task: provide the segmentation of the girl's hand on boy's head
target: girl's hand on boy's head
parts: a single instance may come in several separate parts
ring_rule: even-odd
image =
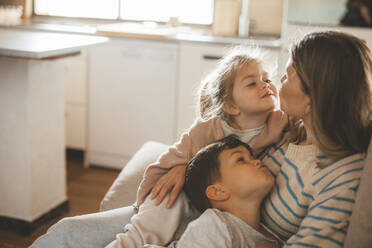
[[[288,115],[284,113],[284,112],[280,110],[276,110],[271,113],[268,118],[266,122],[266,126],[265,128],[260,135],[252,149],[259,150],[266,147],[267,146],[280,141],[283,135],[283,131],[284,131],[288,124]]]
[[[168,192],[171,192],[166,207],[168,208],[172,207],[184,184],[186,169],[186,165],[180,165],[174,167],[167,173],[160,178],[152,190],[151,199],[152,200],[156,199],[155,205],[159,205],[164,199]]]

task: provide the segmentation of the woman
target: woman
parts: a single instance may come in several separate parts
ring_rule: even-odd
[[[284,112],[298,120],[294,124],[291,132],[287,134],[282,144],[273,148],[266,156],[265,161],[276,177],[275,187],[265,202],[262,211],[264,222],[271,230],[284,240],[287,246],[342,247],[363,167],[364,156],[368,146],[371,133],[372,107],[371,89],[372,85],[372,66],[371,53],[364,42],[352,36],[335,32],[310,33],[293,47],[285,74],[281,80],[283,84],[280,92],[281,108]]]
[[[372,70],[371,52],[362,41],[355,37],[341,33],[329,32],[309,34],[293,47],[286,74],[282,79],[283,85],[280,95],[282,109],[296,120],[290,133],[286,134],[283,142],[271,149],[264,160],[276,178],[275,187],[263,205],[262,209],[264,224],[273,232],[286,242],[286,246],[342,247],[345,233],[363,166],[363,160],[371,134],[372,104],[371,90]],[[52,227],[50,231],[35,242],[33,247],[100,247],[108,244],[129,220],[134,213],[130,206],[112,211],[65,219]],[[155,187],[156,192],[168,192],[174,185],[183,183],[183,179],[173,175],[183,173],[178,165],[164,176]]]
[[[274,188],[262,207],[263,224],[284,241],[286,246],[313,247],[342,247],[363,168],[363,162],[370,138],[372,126],[372,55],[364,42],[357,38],[343,33],[331,32],[321,32],[308,34],[292,48],[285,75],[281,79],[283,85],[280,91],[281,109],[293,119],[292,127],[278,146],[274,146],[265,157],[263,161],[271,170],[276,179]],[[171,170],[157,184],[153,191],[161,200],[165,192],[170,191],[168,186],[184,182],[173,175]],[[178,165],[174,170],[181,170]]]

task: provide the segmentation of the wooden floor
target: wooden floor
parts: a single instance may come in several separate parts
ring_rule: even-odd
[[[85,214],[99,211],[99,205],[104,195],[120,171],[93,167],[86,169],[83,168],[83,156],[81,152],[73,151],[69,150],[67,153],[67,192],[70,205],[70,211],[62,216],[49,222],[45,225],[38,229],[30,235],[26,236],[0,229],[0,248],[24,248],[29,246],[36,238],[45,233],[48,228],[60,219],[64,217]]]

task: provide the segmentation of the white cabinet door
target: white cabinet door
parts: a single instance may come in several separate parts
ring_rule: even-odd
[[[127,39],[112,39],[109,43],[95,47],[91,49],[89,75],[90,80],[89,93],[89,117],[88,160],[93,164],[118,168],[122,168],[134,153],[147,141],[151,140],[170,144],[175,141],[175,115],[177,80],[177,44],[173,43]]]
[[[65,58],[61,63],[63,63],[65,80],[65,84],[66,120],[66,147],[74,149],[85,150],[86,148],[86,130],[87,102],[86,98],[87,90],[87,54],[84,49],[79,55]]]
[[[71,104],[66,104],[66,145],[68,148],[81,150],[85,150],[86,146],[86,109],[85,105]]]
[[[183,131],[189,127],[196,118],[198,100],[197,98],[199,85],[204,76],[206,76],[208,72],[216,66],[218,60],[224,53],[226,48],[222,45],[195,43],[183,42],[180,45],[180,58],[179,83],[178,96],[177,127],[177,138],[181,135]]]

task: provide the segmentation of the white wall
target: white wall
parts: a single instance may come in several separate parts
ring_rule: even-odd
[[[288,7],[289,5],[288,14],[288,18],[289,22],[319,24],[337,25],[339,21],[343,16],[346,11],[346,6],[347,0],[288,0]]]

